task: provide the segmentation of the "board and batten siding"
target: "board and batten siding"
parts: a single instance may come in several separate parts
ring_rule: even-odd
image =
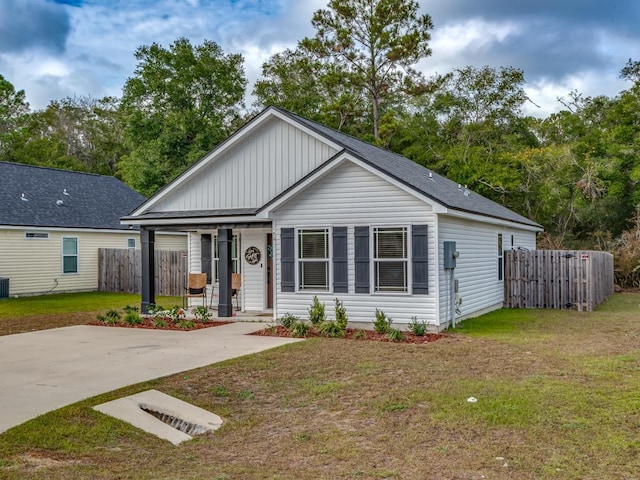
[[[40,229],[0,229],[0,277],[10,278],[10,295],[27,295],[68,291],[93,291],[98,289],[98,248],[127,248],[127,239],[134,238],[139,249],[139,231],[103,232],[87,230],[64,231],[60,230]],[[62,274],[62,237],[73,237],[78,239],[78,274]],[[186,236],[173,235],[166,239],[166,245],[174,249],[179,245],[186,248]],[[25,239],[25,232],[49,233],[49,239]],[[160,236],[156,248],[165,242],[164,236]]]
[[[275,260],[281,258],[281,228],[309,228],[347,226],[348,293],[318,292],[302,292],[290,293],[281,291],[281,266],[279,260],[274,263],[277,294],[275,313],[278,318],[288,313],[308,319],[307,310],[311,304],[314,294],[325,304],[328,317],[333,318],[333,304],[336,297],[342,300],[351,322],[371,323],[375,318],[375,308],[382,309],[397,324],[408,324],[414,316],[433,325],[436,321],[436,271],[434,215],[431,206],[380,177],[353,163],[347,161],[305,190],[278,208],[273,214]],[[429,294],[418,295],[406,294],[355,294],[354,239],[354,226],[409,226],[413,224],[428,224],[429,262]]]
[[[298,128],[282,120],[275,118],[253,131],[251,136],[223,153],[195,176],[154,207],[152,211],[170,211],[245,208],[256,208],[262,206],[332,157],[337,151],[324,142],[304,132]]]
[[[504,299],[504,282],[498,279],[498,234],[503,234],[503,249],[511,249],[511,234],[514,238],[513,248],[521,247],[531,250],[535,249],[536,233],[503,226],[440,215],[438,219],[439,249],[438,262],[441,323],[449,322],[450,288],[450,273],[443,268],[443,241],[454,241],[459,255],[453,277],[458,280],[458,293],[462,301],[460,307],[461,313],[456,315],[456,318],[466,318],[493,309],[502,307]]]

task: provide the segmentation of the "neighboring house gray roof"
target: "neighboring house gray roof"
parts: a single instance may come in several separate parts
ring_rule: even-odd
[[[481,195],[469,190],[464,187],[460,188],[458,184],[402,156],[360,140],[277,107],[269,107],[279,111],[331,141],[343,147],[346,151],[382,172],[387,174],[424,195],[449,208],[462,211],[505,220],[542,228],[539,224]]]
[[[35,227],[50,227],[129,230],[129,226],[120,224],[120,217],[127,214],[144,201],[144,197],[114,177],[12,163],[0,162],[0,225]]]

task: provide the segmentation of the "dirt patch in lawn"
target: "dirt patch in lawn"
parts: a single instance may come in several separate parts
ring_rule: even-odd
[[[96,315],[100,312],[76,312],[74,313],[66,313],[44,314],[25,317],[6,318],[0,320],[0,336],[55,328],[78,325],[85,325],[96,319]]]
[[[343,338],[357,340],[364,340],[386,342],[392,341],[387,334],[378,333],[371,330],[367,330],[351,328],[347,328]],[[402,332],[402,340],[397,340],[397,343],[413,343],[417,344],[434,342],[444,337],[444,334],[438,334],[430,333],[420,336],[415,335],[409,332]],[[283,326],[279,325],[265,328],[250,335],[265,336],[288,337],[294,337],[291,331]],[[312,328],[308,332],[304,337],[322,337],[321,333],[317,330]]]

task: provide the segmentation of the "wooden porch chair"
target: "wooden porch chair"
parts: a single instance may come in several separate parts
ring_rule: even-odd
[[[188,298],[203,298],[203,304],[206,308],[206,299],[207,294],[206,290],[207,284],[207,273],[189,273],[187,285],[183,299],[183,306],[188,308]]]
[[[236,310],[239,310],[238,300],[238,296],[241,286],[241,274],[237,273],[232,273],[232,298],[235,297],[236,299]]]

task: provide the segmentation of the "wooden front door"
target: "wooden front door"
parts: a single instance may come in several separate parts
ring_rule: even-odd
[[[269,309],[273,308],[273,292],[274,288],[273,279],[273,253],[272,234],[268,232],[267,237],[266,258],[267,272],[267,301],[266,308]]]

